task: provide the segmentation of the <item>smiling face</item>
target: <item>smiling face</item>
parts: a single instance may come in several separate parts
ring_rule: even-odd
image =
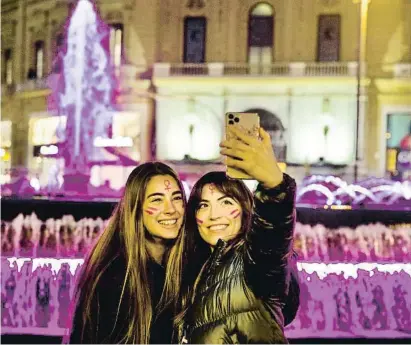
[[[150,235],[158,239],[175,239],[178,235],[183,222],[184,210],[184,205],[182,193],[177,183],[173,177],[169,175],[159,175],[151,178],[147,185],[143,206],[143,224]]]
[[[222,193],[212,184],[205,184],[202,190],[201,199],[196,214],[196,219],[200,235],[205,242],[214,247],[220,238],[226,241],[232,239],[240,232],[243,212],[240,204],[234,199]]]

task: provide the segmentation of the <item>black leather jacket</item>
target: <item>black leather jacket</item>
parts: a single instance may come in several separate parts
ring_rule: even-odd
[[[290,278],[289,261],[292,254],[291,248],[295,218],[295,181],[285,174],[283,182],[274,189],[266,190],[259,186],[255,194],[255,206],[252,229],[246,236],[244,244],[227,251],[227,243],[220,239],[211,256],[205,265],[196,287],[195,297],[185,316],[183,331],[183,342],[208,344],[227,343],[288,343],[283,331],[284,325],[283,309],[287,301]]]

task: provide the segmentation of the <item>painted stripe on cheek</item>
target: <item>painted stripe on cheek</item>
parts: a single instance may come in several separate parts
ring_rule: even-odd
[[[197,223],[202,224],[203,222],[203,221],[197,218],[196,219]]]
[[[239,217],[241,213],[240,210],[237,209],[233,211],[229,214],[231,215],[235,215],[234,216],[233,218],[235,219]]]
[[[153,215],[153,212],[149,210],[145,210],[146,213],[150,215]]]

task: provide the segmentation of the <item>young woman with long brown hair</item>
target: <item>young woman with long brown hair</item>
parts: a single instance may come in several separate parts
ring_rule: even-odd
[[[124,194],[113,213],[108,225],[85,260],[76,291],[70,332],[65,338],[65,342],[74,343],[170,343],[172,336],[172,321],[179,292],[182,268],[182,256],[184,233],[181,229],[184,223],[185,196],[183,187],[176,173],[167,165],[157,162],[149,162],[139,166],[132,171],[126,183]]]

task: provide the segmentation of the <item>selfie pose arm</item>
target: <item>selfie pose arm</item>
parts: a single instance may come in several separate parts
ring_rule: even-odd
[[[288,260],[292,253],[291,249],[295,219],[295,193],[296,185],[294,179],[287,175],[282,173],[276,159],[268,133],[260,128],[260,140],[248,136],[236,129],[230,129],[239,140],[226,140],[221,143],[221,153],[227,156],[226,161],[227,166],[243,170],[259,182],[254,198],[255,203],[252,228],[247,237],[245,268],[246,279],[256,295],[266,300],[276,299],[281,301],[285,299],[288,292],[289,277],[288,266]]]

